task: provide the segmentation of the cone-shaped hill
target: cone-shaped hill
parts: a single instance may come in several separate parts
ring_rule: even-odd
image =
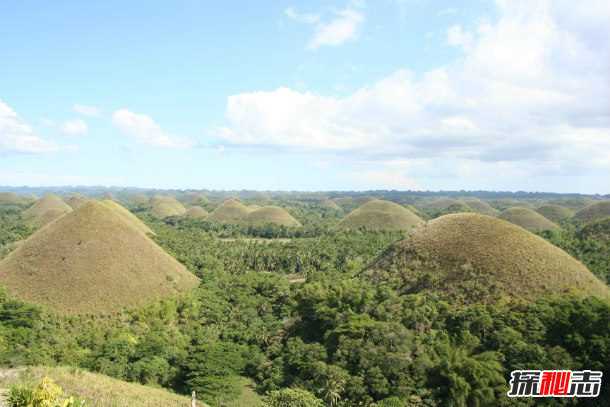
[[[117,211],[99,202],[92,201],[38,231],[0,262],[0,283],[13,295],[22,300],[46,306],[56,311],[68,314],[105,313],[142,305],[150,301],[193,288],[198,284],[198,279],[148,237],[129,224]]]
[[[131,226],[137,230],[146,234],[156,235],[143,221],[142,221],[135,215],[126,208],[121,205],[115,201],[111,200],[105,200],[100,202],[107,207],[115,211],[120,216]]]
[[[242,204],[239,200],[235,199],[227,199],[213,211],[207,219],[214,222],[223,223],[240,223],[245,220],[245,219],[250,212],[246,206]]]
[[[404,207],[393,202],[375,199],[368,202],[357,208],[348,214],[338,225],[338,229],[349,230],[363,229],[370,230],[408,230],[422,223],[422,219]]]
[[[514,207],[504,210],[499,216],[499,218],[520,226],[532,232],[538,232],[546,230],[556,230],[561,228],[558,225],[531,209],[520,207]]]
[[[29,224],[33,226],[40,227],[49,223],[72,211],[72,208],[63,201],[59,196],[52,194],[48,194],[34,203],[33,205],[22,213],[24,220]]]
[[[574,219],[580,222],[586,223],[604,219],[605,218],[610,216],[610,201],[602,201],[591,204],[580,210],[574,215]]]
[[[151,201],[151,214],[159,219],[163,219],[172,216],[180,216],[185,214],[186,208],[179,202],[174,198],[170,196],[154,196]]]
[[[375,261],[364,274],[376,279],[391,279],[398,282],[406,292],[431,291],[445,298],[461,302],[493,302],[501,298],[533,300],[544,294],[572,293],[610,298],[610,290],[583,265],[562,250],[520,227],[499,219],[475,213],[445,215],[417,228],[405,239],[393,245]]]
[[[72,194],[65,199],[65,202],[74,210],[78,209],[79,208],[89,201],[90,200],[86,197],[80,194]]]
[[[331,210],[340,211],[342,212],[344,210],[334,201],[329,199],[325,199],[321,201],[320,202],[320,206],[327,209]]]
[[[189,208],[188,208],[184,215],[186,218],[195,219],[206,219],[209,215],[209,213],[203,208],[199,206],[193,206]]]
[[[469,206],[473,211],[477,213],[486,215],[491,216],[495,216],[500,212],[494,208],[488,203],[480,199],[476,198],[466,198],[462,200]]]
[[[249,213],[245,220],[246,223],[252,225],[258,225],[271,224],[289,227],[298,227],[302,224],[297,220],[284,209],[280,207],[272,206],[266,206]]]
[[[556,223],[563,221],[572,217],[574,213],[571,209],[559,205],[551,204],[540,206],[536,211],[546,218]]]

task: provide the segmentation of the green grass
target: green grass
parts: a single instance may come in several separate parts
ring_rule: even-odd
[[[94,407],[190,407],[190,397],[178,395],[163,389],[146,386],[140,384],[130,383],[71,367],[29,367],[21,369],[0,370],[0,387],[7,388],[15,384],[34,385],[40,381],[45,376],[50,378],[63,389],[66,395],[76,396],[87,401],[85,406]],[[198,403],[199,407],[204,407],[204,403]]]
[[[206,219],[209,215],[209,214],[205,209],[200,206],[193,206],[189,208],[185,212],[184,216],[188,218],[197,219]]]
[[[464,302],[495,301],[501,298],[535,300],[539,295],[572,293],[610,298],[610,290],[583,265],[563,251],[537,236],[521,228],[499,219],[477,214],[455,214],[440,217],[413,231],[408,238],[392,246],[376,261],[366,274],[400,280],[406,291],[426,290],[436,292],[441,296]]]

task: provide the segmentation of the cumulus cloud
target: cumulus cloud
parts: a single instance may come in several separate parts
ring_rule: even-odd
[[[74,119],[66,121],[60,126],[60,130],[63,134],[71,136],[80,136],[84,135],[88,133],[88,127],[86,122],[80,119]]]
[[[92,117],[98,117],[101,115],[101,111],[98,107],[85,105],[77,104],[76,103],[73,107],[73,111],[74,111],[85,116]]]
[[[472,27],[455,26],[448,29],[448,43],[461,51],[461,56],[445,66],[418,74],[403,68],[344,97],[334,97],[282,87],[275,90],[242,93],[229,97],[226,110],[227,125],[219,130],[218,135],[230,144],[268,146],[296,149],[334,150],[381,160],[397,158],[447,160],[447,172],[455,172],[462,167],[488,169],[494,163],[505,169],[507,165],[527,167],[531,171],[549,174],[579,168],[609,168],[610,164],[610,43],[606,30],[610,23],[610,9],[599,2],[497,0],[499,16],[494,22],[484,22]]]
[[[112,116],[113,125],[121,131],[124,135],[135,138],[140,143],[156,147],[175,148],[188,148],[193,146],[192,141],[184,138],[177,137],[165,131],[149,116],[132,112],[126,109],[121,109],[114,112]]]
[[[356,38],[358,34],[360,26],[365,20],[364,14],[357,8],[358,3],[353,3],[345,8],[334,12],[332,18],[324,22],[319,14],[307,13],[299,13],[293,8],[286,8],[285,15],[289,18],[295,21],[314,26],[314,32],[307,46],[308,49],[314,50],[324,46],[338,46]]]
[[[35,153],[44,153],[56,151],[59,149],[57,145],[36,135],[31,127],[21,118],[17,114],[9,105],[0,100],[0,152]]]

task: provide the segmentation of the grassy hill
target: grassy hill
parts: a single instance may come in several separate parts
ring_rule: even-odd
[[[65,198],[65,202],[74,210],[78,209],[90,200],[86,197],[80,194],[71,194],[71,195]]]
[[[574,215],[574,211],[568,208],[558,205],[552,204],[548,204],[540,207],[536,209],[537,212],[546,218],[553,222],[558,223],[565,220],[570,218]]]
[[[488,203],[480,199],[476,198],[464,198],[462,201],[470,208],[475,212],[481,214],[491,216],[495,216],[500,212],[494,208]]]
[[[348,214],[338,225],[338,229],[349,230],[365,229],[368,230],[408,230],[422,223],[422,219],[404,207],[392,202],[380,200],[371,200]]]
[[[608,217],[603,219],[589,223],[582,228],[579,233],[579,237],[586,239],[591,239],[608,244],[610,241],[610,217]]]
[[[188,208],[184,215],[185,217],[193,219],[206,219],[209,215],[209,213],[203,208],[199,206],[193,206],[189,208]]]
[[[255,210],[246,215],[245,222],[252,225],[258,225],[271,224],[292,227],[298,227],[303,225],[284,209],[276,206],[266,206]]]
[[[249,212],[248,208],[244,205],[237,199],[227,199],[213,211],[210,215],[208,220],[215,222],[222,223],[241,223],[247,216]]]
[[[574,219],[580,222],[586,223],[595,221],[603,219],[610,216],[610,201],[600,201],[587,206],[579,211],[574,215]]]
[[[52,194],[48,194],[37,201],[29,208],[25,210],[22,214],[23,219],[31,226],[40,227],[45,225],[55,220],[72,211],[72,208],[63,201],[59,196]]]
[[[0,370],[0,387],[9,388],[14,385],[34,386],[41,381],[43,377],[48,377],[61,387],[66,395],[78,397],[86,402],[86,406],[91,407],[190,407],[191,398],[175,394],[166,390],[123,381],[106,376],[71,367],[29,367],[20,369],[8,369]],[[200,402],[197,406],[204,407],[204,403]]]
[[[520,207],[513,207],[505,210],[498,216],[499,218],[520,226],[532,232],[537,232],[547,230],[557,230],[561,228],[558,225],[531,209]]]
[[[142,232],[133,226],[119,211],[99,202],[93,201],[36,232],[0,262],[0,284],[6,286],[10,294],[25,301],[43,305],[60,312],[70,314],[101,313],[139,306],[154,299],[171,295],[190,289],[198,284],[198,279]]]
[[[172,216],[180,216],[185,214],[186,208],[179,202],[174,198],[170,196],[154,196],[151,201],[151,207],[150,211],[152,215],[160,219],[163,219]]]
[[[583,265],[563,251],[537,236],[519,227],[499,219],[477,214],[454,214],[440,217],[414,230],[408,238],[392,246],[376,260],[367,273],[372,276],[399,279],[407,292],[424,290],[437,292],[440,296],[464,302],[495,301],[501,298],[510,298],[534,300],[540,295],[549,294],[573,293],[583,295],[594,295],[610,299],[610,290]]]
[[[111,200],[104,200],[100,202],[107,207],[115,211],[118,215],[122,217],[125,222],[133,227],[137,230],[146,234],[155,235],[155,233],[142,221],[138,217],[132,213],[126,208],[119,204],[115,201]]]

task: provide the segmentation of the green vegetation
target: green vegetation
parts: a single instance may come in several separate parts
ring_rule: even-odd
[[[30,302],[47,306],[57,311],[70,314],[106,312],[115,311],[123,307],[134,307],[157,298],[186,290],[198,284],[197,279],[122,216],[118,211],[94,200],[37,232],[0,262],[0,281],[14,296]]]
[[[522,207],[512,207],[503,211],[498,217],[504,220],[519,226],[531,232],[538,232],[546,230],[556,230],[560,228],[558,225],[531,209]]]
[[[0,263],[0,322],[0,366],[0,386],[28,396],[46,376],[63,388],[63,399],[85,400],[91,406],[189,406],[191,390],[209,407],[279,407],[515,406],[506,394],[511,369],[594,369],[610,377],[610,289],[591,274],[607,282],[610,274],[610,217],[587,225],[562,221],[562,229],[540,232],[538,236],[502,220],[473,213],[448,214],[409,230],[339,229],[342,211],[323,203],[334,195],[278,197],[274,193],[242,195],[245,218],[225,223],[179,215],[159,219],[149,212],[146,203],[131,202],[133,213],[115,203],[93,201],[36,232],[22,220],[20,207],[0,207],[0,248],[26,240]],[[301,227],[266,224],[251,225],[245,220],[255,205],[280,207],[302,223]],[[403,197],[386,193],[399,204],[371,201],[368,192],[338,200],[347,208],[368,200],[365,206],[409,211],[406,206],[424,203],[429,197]],[[610,388],[606,386],[597,400],[538,400],[537,405],[610,405]],[[200,200],[198,193],[176,193],[183,202]],[[221,202],[230,193],[220,196],[205,192],[212,202]],[[530,199],[537,207],[551,198]],[[154,231],[154,237],[142,232],[142,226]],[[130,195],[119,191],[114,195],[122,199]],[[200,199],[205,209],[214,207]]]
[[[356,230],[360,229],[369,230],[388,230],[407,231],[417,226],[423,222],[422,219],[404,207],[392,202],[380,200],[371,200],[348,214],[338,225],[338,228],[344,230]]]
[[[574,213],[571,209],[562,206],[551,204],[540,206],[536,211],[543,216],[553,222],[558,223],[562,222],[572,217]]]

